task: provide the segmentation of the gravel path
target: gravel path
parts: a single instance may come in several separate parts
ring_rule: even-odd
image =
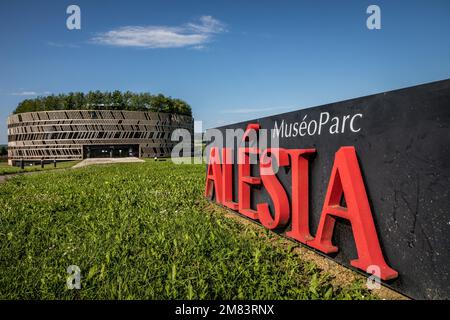
[[[77,168],[92,165],[101,164],[105,164],[126,163],[141,163],[145,162],[145,161],[136,157],[124,157],[120,158],[92,158],[86,159],[82,161],[71,168]]]

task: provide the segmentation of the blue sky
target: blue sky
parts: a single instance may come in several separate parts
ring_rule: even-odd
[[[203,120],[206,128],[409,86],[450,78],[450,0],[415,1],[320,1],[255,1],[249,0],[167,1],[126,1],[72,0],[39,1],[1,0],[0,7],[0,143],[6,143],[6,119],[20,100],[38,95],[76,91],[103,90],[128,90],[139,92],[161,93],[186,100],[192,106],[195,120]],[[81,30],[67,30],[66,25],[66,7],[76,3],[81,9]],[[381,9],[381,30],[370,30],[366,27],[367,7],[376,3]]]

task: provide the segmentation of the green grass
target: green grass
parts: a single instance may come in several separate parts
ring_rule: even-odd
[[[361,299],[374,298],[358,283],[351,283],[343,287],[332,287],[329,276],[310,262],[306,262],[290,248],[265,240],[261,235],[266,233],[265,229],[225,217],[221,211],[207,210],[212,206],[202,197],[205,167],[201,165],[174,165],[170,161],[160,162],[149,161],[141,164],[129,164],[94,166],[13,178],[0,186],[0,299],[251,299]],[[74,264],[81,268],[81,290],[70,290],[66,288],[67,267]]]
[[[11,174],[27,172],[40,171],[68,168],[73,166],[79,162],[80,161],[66,161],[62,162],[58,162],[56,168],[55,168],[53,163],[49,163],[44,165],[44,169],[43,167],[42,169],[40,165],[26,166],[22,169],[19,167],[13,166],[9,166],[7,162],[0,162],[0,175]]]

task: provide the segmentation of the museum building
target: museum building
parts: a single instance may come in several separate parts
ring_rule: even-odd
[[[194,126],[192,117],[187,115],[142,111],[102,110],[58,110],[20,113],[11,115],[8,119],[8,160],[10,165],[16,165],[19,161],[29,162],[79,160],[86,158],[119,157],[166,157],[170,156],[172,148],[178,141],[171,141],[172,132],[176,129],[187,129],[192,135]]]

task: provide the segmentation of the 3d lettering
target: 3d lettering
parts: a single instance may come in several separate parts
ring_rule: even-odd
[[[294,149],[272,148],[262,150],[250,145],[259,129],[259,124],[252,124],[247,127],[241,146],[237,148],[238,190],[237,202],[233,202],[233,149],[212,147],[210,151],[205,190],[205,195],[212,199],[214,189],[215,201],[252,219],[257,220],[268,229],[280,229],[291,223],[290,230],[286,231],[287,236],[327,254],[339,251],[338,247],[332,244],[332,239],[336,218],[341,218],[350,222],[357,250],[358,258],[349,262],[351,265],[366,272],[370,266],[378,266],[380,270],[380,279],[387,280],[396,278],[399,274],[387,265],[382,253],[360,168],[354,147],[344,146],[337,150],[318,227],[314,238],[309,232],[309,174],[311,158],[321,150],[311,149]],[[251,192],[254,187],[264,188],[273,204],[272,211],[267,202],[257,203],[254,209],[251,205]],[[277,176],[278,170],[274,170],[274,164],[279,168],[289,168],[291,177],[291,200]],[[251,157],[258,159],[259,176],[251,176]],[[343,197],[346,205],[342,205]]]

